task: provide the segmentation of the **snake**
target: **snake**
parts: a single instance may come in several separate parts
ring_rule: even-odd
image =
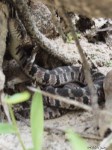
[[[55,68],[50,70],[48,69],[44,69],[34,62],[35,58],[35,52],[29,59],[27,56],[24,50],[24,39],[26,38],[27,34],[25,34],[25,30],[23,30],[23,25],[18,20],[14,18],[10,18],[9,21],[9,41],[8,48],[10,53],[20,66],[25,74],[30,78],[35,81],[39,84],[42,85],[44,90],[50,93],[55,94],[66,97],[68,97],[71,99],[76,100],[82,103],[89,105],[91,105],[91,97],[89,89],[87,84],[85,80],[83,65],[77,66],[73,65],[69,66],[63,66]],[[58,116],[60,116],[68,110],[73,110],[74,106],[66,104],[56,99],[53,102],[52,99],[48,97],[44,97],[44,99],[45,109],[47,105],[48,114],[47,112],[45,119],[46,118],[54,118]],[[103,107],[105,100],[104,96],[103,83],[104,75],[98,71],[97,67],[96,66],[95,68],[93,64],[91,64],[90,72],[91,72],[92,77],[95,89],[96,89],[98,97],[98,104]]]

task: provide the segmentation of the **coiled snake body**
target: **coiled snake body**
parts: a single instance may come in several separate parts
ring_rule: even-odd
[[[25,34],[24,34],[20,23],[15,19],[10,19],[9,22],[10,41],[9,42],[9,49],[12,56],[18,62],[25,74],[34,80],[38,83],[42,85],[44,85],[44,90],[51,93],[56,94],[67,97],[79,101],[88,105],[92,104],[91,103],[91,99],[89,89],[85,81],[84,73],[83,68],[82,66],[68,66],[60,67],[50,70],[45,69],[41,67],[34,63],[34,59],[33,57],[29,58],[28,59],[22,47],[22,45],[24,45]],[[103,83],[104,75],[102,74],[95,68],[91,64],[91,72],[95,88],[96,88],[98,96],[98,102],[100,106],[104,103],[105,99],[104,100]],[[62,110],[73,109],[74,109],[74,107],[70,105],[62,103],[57,100],[53,101],[49,98],[48,97],[44,97],[44,102],[46,106],[50,106],[54,107],[54,110],[57,111],[56,115],[54,113],[53,114],[51,109],[49,109],[49,112],[50,116],[46,113],[46,118],[58,116],[60,116],[64,111]],[[79,83],[83,83],[82,87]],[[56,110],[59,108],[59,111]],[[78,83],[77,85],[76,82],[78,82]]]

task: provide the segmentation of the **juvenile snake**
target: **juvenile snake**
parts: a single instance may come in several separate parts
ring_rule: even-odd
[[[23,32],[21,23],[20,23],[15,19],[10,19],[9,22],[9,31],[10,37],[9,44],[8,48],[12,56],[19,64],[26,75],[38,83],[42,85],[44,85],[44,90],[51,93],[56,94],[67,97],[79,101],[88,105],[92,104],[91,103],[91,98],[90,94],[89,89],[85,81],[83,66],[65,66],[60,67],[50,70],[42,68],[36,64],[34,63],[34,59],[33,57],[29,58],[28,59],[26,53],[25,55],[23,44],[24,46],[24,41],[26,34]],[[98,71],[99,70],[92,65],[91,66],[91,72],[95,88],[96,88],[98,96],[98,102],[100,106],[104,104],[105,100],[104,98],[103,83],[104,75]],[[62,103],[57,100],[53,101],[49,98],[48,97],[44,97],[44,102],[47,107],[51,106],[55,109],[59,108],[58,115],[56,113],[56,116],[60,116],[64,111],[61,110],[66,109],[65,110],[70,109],[74,109],[74,107],[70,105]],[[47,117],[45,118],[54,118],[55,116],[53,112],[52,114],[52,107],[49,111],[50,116],[46,115]]]

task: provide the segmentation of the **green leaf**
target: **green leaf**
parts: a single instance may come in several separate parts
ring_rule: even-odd
[[[6,103],[11,104],[15,104],[20,103],[26,101],[30,98],[30,93],[26,91],[25,91],[21,93],[17,93],[11,96],[6,96],[5,99]]]
[[[77,37],[80,39],[81,38],[81,34],[79,33],[77,33]]]
[[[88,146],[86,142],[87,141],[85,141],[77,134],[70,130],[68,130],[67,133],[67,137],[70,142],[71,146],[72,146],[73,150],[88,150]]]
[[[41,150],[42,146],[43,137],[44,123],[44,118],[43,105],[42,94],[38,93],[37,91],[33,96],[31,108],[30,118],[31,126],[32,137],[34,148],[36,150]]]
[[[0,134],[14,133],[16,133],[15,127],[14,126],[7,123],[0,123]]]
[[[67,43],[73,43],[74,41],[72,34],[69,32],[67,35]]]

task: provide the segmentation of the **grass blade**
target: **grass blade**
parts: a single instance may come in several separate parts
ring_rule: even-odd
[[[86,142],[86,141],[83,140],[79,135],[74,133],[73,131],[69,130],[67,132],[67,137],[70,142],[71,145],[73,150],[88,150],[88,146]]]
[[[12,107],[13,106],[9,105],[9,110],[12,121],[13,125],[15,129],[16,134],[23,149],[23,150],[27,150],[26,149],[22,140],[21,137],[18,126],[17,125],[16,119],[15,118],[14,113],[12,109]]]
[[[0,123],[0,134],[14,133],[16,133],[15,128],[13,125],[6,123]]]
[[[43,110],[43,106],[42,95],[40,93],[36,92],[33,96],[31,108],[31,112],[30,117],[31,125],[32,137],[34,148],[36,150],[41,150],[42,146],[43,135],[44,125],[44,119],[43,115],[44,117],[43,112],[44,114]]]
[[[6,103],[9,104],[15,104],[20,103],[26,101],[30,98],[30,93],[26,91],[25,91],[21,93],[17,93],[11,96],[7,96],[5,99]]]

